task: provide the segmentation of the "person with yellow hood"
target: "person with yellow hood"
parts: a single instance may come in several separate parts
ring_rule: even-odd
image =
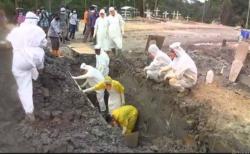
[[[83,90],[83,93],[85,93],[98,90],[107,90],[109,94],[108,105],[110,115],[111,114],[113,110],[114,110],[125,104],[124,90],[125,90],[123,85],[118,81],[114,80],[109,76],[106,76],[105,79],[94,86],[90,88]]]
[[[137,121],[138,115],[138,111],[135,106],[129,105],[125,105],[123,106],[118,108],[112,111],[111,115],[108,115],[106,118],[107,122],[111,124],[113,126],[118,126],[122,127],[123,130],[122,133],[124,135],[131,133],[134,129],[135,125]]]

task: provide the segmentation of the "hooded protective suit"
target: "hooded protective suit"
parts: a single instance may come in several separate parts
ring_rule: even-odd
[[[150,65],[144,68],[145,72],[146,70],[147,77],[154,80],[158,82],[162,81],[164,78],[160,76],[159,77],[159,72],[162,66],[163,67],[168,65],[172,62],[169,56],[163,52],[158,48],[156,44],[151,44],[148,50],[148,51],[154,58]]]
[[[101,9],[99,13],[99,17],[97,19],[95,24],[94,37],[97,36],[97,45],[98,45],[105,51],[109,50],[108,49],[109,42],[108,41],[108,22],[104,9]],[[104,17],[101,17],[101,13],[105,14]]]
[[[109,49],[115,48],[122,49],[122,36],[124,33],[124,23],[125,23],[121,15],[116,12],[115,11],[115,16],[109,15],[107,19],[108,21],[108,27],[109,43]],[[111,6],[110,11],[115,9],[113,7],[112,8]]]
[[[88,83],[91,87],[95,86],[95,85],[104,80],[104,78],[102,74],[95,68],[89,65],[87,65],[84,63],[82,63],[80,67],[82,69],[87,70],[87,73],[81,76],[75,77],[72,78],[75,79],[86,79],[86,82],[83,84],[86,85]],[[106,111],[106,106],[104,100],[104,90],[96,90],[96,94],[98,102],[99,102],[99,106],[101,111]]]
[[[182,92],[186,89],[184,88],[190,88],[196,84],[197,80],[197,68],[194,62],[186,52],[180,47],[180,43],[178,42],[171,44],[169,48],[173,49],[176,55],[176,56],[171,64],[171,67],[173,71],[174,75],[174,77],[169,80],[169,84],[174,87],[175,87],[181,92]]]
[[[121,127],[122,125],[123,130],[123,134],[127,134],[132,132],[134,128],[137,121],[138,115],[138,111],[134,106],[130,105],[125,105],[123,106],[118,108],[112,111],[112,117],[118,122]]]
[[[13,54],[12,71],[17,83],[18,87],[18,94],[26,114],[32,114],[34,109],[33,102],[32,77],[35,81],[38,77],[38,73],[37,69],[42,69],[44,66],[44,52],[43,47],[47,46],[46,34],[41,28],[37,26],[38,18],[33,12],[27,12],[25,20],[19,27],[15,28],[8,34],[7,39],[12,45],[13,49]]]
[[[100,46],[96,45],[95,47],[96,49],[100,49],[100,55],[97,55],[96,53],[96,69],[100,71],[103,75],[104,77],[107,76],[108,76],[109,72],[109,67],[110,59],[106,52],[101,49]]]
[[[95,90],[105,90],[107,82],[109,84],[111,84],[111,89],[106,91],[110,92],[109,93],[108,105],[109,109],[109,113],[111,114],[114,109],[116,109],[125,104],[124,89],[123,85],[119,82],[115,80],[113,80],[108,76],[106,76],[104,80],[95,85],[95,86],[85,90],[82,92],[89,92]]]

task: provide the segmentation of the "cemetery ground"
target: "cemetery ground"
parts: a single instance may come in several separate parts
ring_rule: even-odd
[[[96,108],[92,108],[87,99],[77,88],[67,72],[69,71],[74,75],[79,75],[79,67],[82,62],[95,65],[95,55],[79,55],[65,45],[61,47],[66,57],[56,59],[51,56],[48,50],[46,51],[45,68],[38,80],[34,84],[34,96],[35,114],[38,120],[33,124],[26,124],[22,122],[24,115],[16,93],[16,86],[10,70],[11,62],[11,51],[7,49],[2,50],[0,63],[2,67],[0,79],[2,92],[0,97],[1,103],[0,113],[1,117],[0,122],[1,131],[0,152],[7,152],[244,152],[249,151],[250,121],[250,90],[248,86],[250,67],[250,57],[248,56],[240,75],[235,83],[230,83],[228,79],[230,69],[238,43],[237,38],[239,32],[232,27],[191,22],[170,22],[164,23],[153,20],[147,21],[140,19],[140,21],[132,21],[126,22],[123,55],[120,59],[111,58],[110,75],[124,85],[126,89],[125,93],[126,103],[135,105],[140,113],[137,128],[140,132],[138,148],[128,148],[124,143],[119,130],[108,126]],[[160,35],[166,37],[161,50],[168,51],[168,45],[176,41],[181,42],[183,47],[195,62],[198,68],[198,82],[189,95],[184,97],[178,97],[176,91],[167,84],[159,83],[146,79],[143,69],[147,64],[147,56],[145,50],[148,35]],[[206,72],[211,69],[215,72],[215,78],[213,84],[205,85]],[[81,42],[82,37],[80,31],[74,43]],[[96,107],[96,101],[91,93],[88,97]],[[227,40],[226,46],[221,46],[223,39]]]

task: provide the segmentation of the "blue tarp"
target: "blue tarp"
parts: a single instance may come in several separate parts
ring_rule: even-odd
[[[249,39],[250,31],[247,29],[242,29],[241,31],[241,35],[243,38],[244,39]]]

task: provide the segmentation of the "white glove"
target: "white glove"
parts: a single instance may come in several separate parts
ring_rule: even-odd
[[[87,93],[93,91],[94,91],[94,89],[96,88],[92,87],[84,90],[82,90],[83,93]]]
[[[122,135],[125,135],[127,129],[128,128],[124,127],[123,126]]]

